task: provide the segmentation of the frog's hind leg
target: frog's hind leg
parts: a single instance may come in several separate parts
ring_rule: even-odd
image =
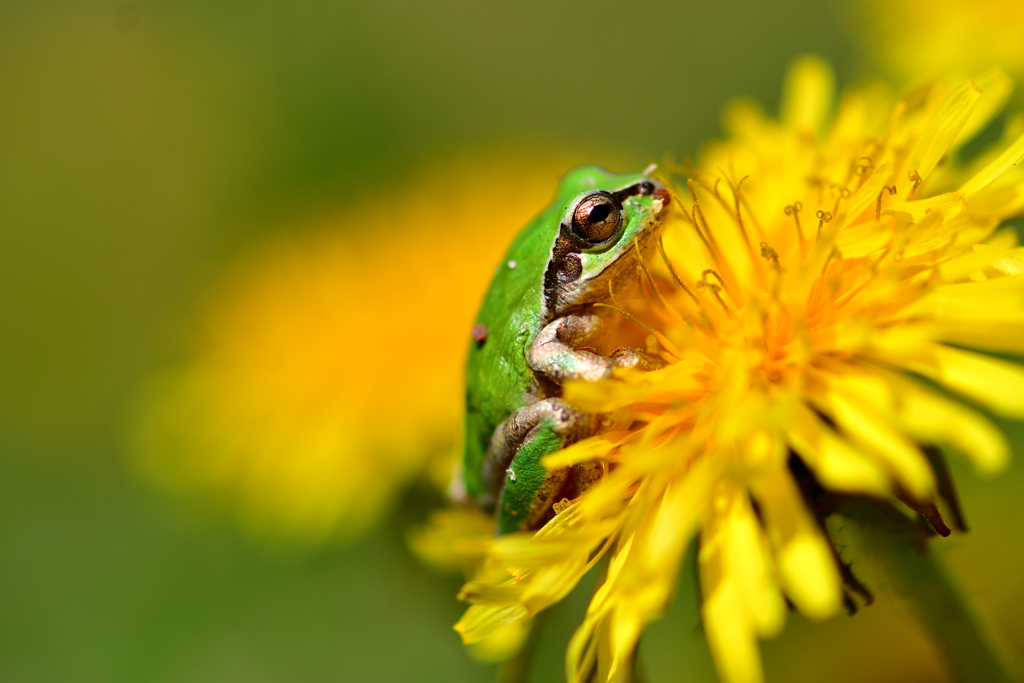
[[[559,399],[552,397],[514,411],[495,431],[483,468],[483,480],[497,500],[498,534],[535,527],[547,513],[569,477],[569,469],[549,471],[540,464],[541,458],[593,433],[598,425],[597,417],[573,409]]]

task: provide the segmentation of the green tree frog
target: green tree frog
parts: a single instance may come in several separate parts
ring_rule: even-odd
[[[593,464],[549,472],[540,462],[543,456],[602,430],[602,416],[576,411],[560,399],[562,383],[570,379],[597,380],[608,376],[615,367],[655,368],[660,363],[637,349],[621,348],[605,357],[589,349],[618,319],[612,309],[593,305],[608,301],[610,285],[617,294],[637,285],[638,277],[636,247],[643,253],[654,245],[661,225],[659,218],[669,201],[669,193],[646,173],[617,175],[595,166],[581,166],[570,171],[562,180],[554,201],[515,238],[499,267],[485,296],[472,332],[468,358],[463,474],[466,493],[482,508],[497,511],[499,534],[538,527],[550,517],[552,505],[560,496],[575,496],[601,476]]]

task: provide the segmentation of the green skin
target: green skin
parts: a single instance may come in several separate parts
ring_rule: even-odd
[[[497,510],[499,534],[536,527],[550,517],[552,502],[565,495],[577,495],[600,476],[591,465],[549,472],[540,463],[542,457],[601,430],[601,416],[579,413],[560,401],[561,383],[570,379],[596,380],[608,376],[614,367],[656,368],[659,363],[636,349],[620,348],[610,356],[601,356],[588,349],[617,321],[610,309],[592,305],[609,300],[609,284],[618,295],[637,285],[636,244],[645,256],[655,243],[659,228],[658,215],[668,202],[668,193],[655,181],[642,174],[614,174],[592,165],[572,169],[563,179],[553,202],[516,237],[498,268],[478,314],[468,355],[464,465],[464,481],[467,493],[484,509]],[[607,215],[601,226],[616,226],[613,234],[594,233],[593,225]]]

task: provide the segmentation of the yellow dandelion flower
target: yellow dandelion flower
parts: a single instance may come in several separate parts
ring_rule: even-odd
[[[746,101],[732,104],[725,115],[728,138],[707,148],[674,198],[675,218],[666,228],[660,259],[637,264],[645,297],[628,303],[629,314],[649,328],[648,347],[668,364],[655,372],[618,370],[607,381],[568,383],[563,398],[580,409],[610,415],[612,429],[545,458],[548,469],[596,459],[608,465],[606,477],[573,501],[561,501],[552,520],[535,533],[512,534],[492,540],[481,568],[459,595],[473,604],[456,627],[468,644],[479,641],[560,601],[602,558],[607,560],[599,586],[568,649],[566,667],[570,681],[626,679],[641,632],[667,610],[685,551],[698,535],[704,630],[722,681],[743,682],[762,680],[758,641],[783,629],[788,604],[813,621],[834,616],[849,602],[843,583],[857,589],[805,495],[811,483],[827,492],[903,501],[947,534],[939,506],[955,506],[932,447],[950,448],[970,460],[982,474],[998,472],[1008,461],[1008,445],[999,431],[969,402],[1010,418],[1024,418],[1024,368],[975,350],[1024,353],[1024,255],[1013,230],[998,230],[1002,220],[1024,211],[1024,135],[964,163],[956,161],[963,130],[977,131],[994,110],[973,81],[951,90],[936,81],[893,98],[875,84],[845,92],[832,116],[831,72],[817,60],[804,59],[791,69],[780,117],[774,120]]]
[[[409,187],[380,192],[332,218],[256,249],[237,264],[212,296],[190,361],[154,384],[135,441],[136,461],[145,477],[163,488],[221,510],[256,536],[314,542],[354,538],[373,525],[405,482],[437,463],[445,463],[460,421],[461,355],[481,290],[491,275],[491,265],[535,203],[544,199],[547,183],[534,160],[508,163],[470,159],[439,170]],[[553,179],[566,162],[557,159],[540,163]]]

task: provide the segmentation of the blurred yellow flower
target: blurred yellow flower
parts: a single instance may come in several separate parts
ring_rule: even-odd
[[[552,182],[568,163],[563,159],[537,161],[491,153],[488,161],[476,159],[442,168],[411,186],[380,188],[357,205],[318,225],[268,243],[242,259],[210,298],[192,360],[153,385],[135,441],[136,460],[143,475],[161,487],[225,512],[256,536],[316,541],[353,538],[374,524],[402,486],[431,466],[437,479],[447,478],[453,443],[459,431],[463,356],[480,296],[509,238],[547,198]]]
[[[855,33],[864,43],[865,52],[890,72],[903,79],[916,78],[922,73],[973,75],[993,66],[1003,68],[1017,80],[1024,76],[1024,48],[1021,43],[1021,31],[1024,26],[1024,5],[1013,0],[980,0],[976,2],[963,2],[956,0],[865,0],[853,6],[863,26]]]
[[[727,140],[708,146],[695,168],[678,169],[691,179],[675,196],[676,214],[664,237],[662,259],[640,265],[646,296],[629,304],[629,313],[649,328],[648,346],[669,364],[649,374],[624,369],[602,382],[567,384],[564,399],[585,410],[611,415],[616,427],[546,458],[549,469],[597,459],[607,464],[608,475],[578,499],[557,504],[555,517],[535,534],[514,534],[491,540],[480,570],[462,589],[461,598],[473,603],[456,627],[467,643],[478,642],[560,600],[606,555],[607,569],[566,655],[569,681],[626,680],[641,632],[667,609],[686,548],[698,534],[704,632],[723,682],[762,681],[758,640],[781,632],[789,603],[812,621],[832,617],[845,605],[843,572],[830,541],[801,493],[803,467],[828,491],[904,501],[948,534],[937,506],[947,504],[923,445],[950,447],[968,458],[980,473],[996,473],[1008,462],[1008,443],[988,420],[935,385],[1008,417],[1024,418],[1024,368],[962,347],[1024,353],[1024,253],[1013,230],[997,230],[1002,220],[1024,211],[1024,135],[965,163],[956,161],[964,131],[977,131],[995,112],[973,81],[952,90],[935,81],[894,98],[878,84],[846,91],[832,116],[832,75],[821,62],[804,58],[792,68],[778,121],[747,102],[733,103],[726,112]]]

